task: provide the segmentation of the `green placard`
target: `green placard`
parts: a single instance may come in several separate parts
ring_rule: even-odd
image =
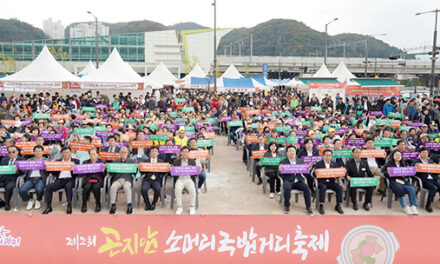
[[[377,127],[379,125],[391,125],[393,121],[394,120],[388,119],[376,119],[376,123]]]
[[[150,134],[149,136],[148,134],[148,140],[159,141],[164,141],[168,140],[169,136],[168,138],[168,135],[154,135]]]
[[[290,143],[298,143],[298,139],[300,138],[304,138],[301,136],[290,136],[287,138],[287,142]]]
[[[106,127],[104,126],[97,126],[93,128],[94,130],[94,132],[99,131],[106,131]]]
[[[399,129],[401,131],[408,131],[412,128],[414,127],[408,126],[400,126]]]
[[[177,117],[178,113],[176,112],[172,112],[170,113],[171,117]]]
[[[278,116],[278,111],[272,111],[271,115],[272,114],[274,116]]]
[[[87,114],[90,118],[94,118],[95,117],[95,113],[93,112],[87,112]]]
[[[374,146],[379,147],[391,147],[393,145],[393,141],[390,139],[383,139],[379,140],[374,140]]]
[[[301,124],[304,126],[312,126],[312,121],[301,121]]]
[[[287,140],[287,138],[274,138],[268,137],[270,138],[267,138],[266,142],[268,143],[272,142],[276,142],[278,145],[282,145],[286,144]]]
[[[316,111],[322,111],[322,107],[318,106],[319,107],[313,106],[312,105],[311,110]]]
[[[435,139],[439,137],[439,134],[437,133],[431,133],[433,134],[428,134],[428,135],[430,138]]]
[[[138,120],[139,119],[127,119],[127,117],[124,121],[125,124],[137,124]]]
[[[3,165],[5,166],[0,166],[0,175],[11,175],[16,173],[15,169],[15,165]]]
[[[252,129],[258,129],[259,125],[261,125],[261,123],[254,123],[251,125]]]
[[[50,119],[50,113],[33,113],[33,119]]]
[[[176,118],[176,122],[186,122],[186,119],[184,118]]]
[[[340,129],[341,127],[341,125],[339,124],[330,124],[330,127],[332,127],[336,129]]]
[[[158,130],[159,126],[159,124],[150,124],[149,128],[152,130]]]
[[[207,118],[205,119],[208,123],[209,121],[212,125],[213,124],[217,123],[217,118]]]
[[[260,159],[261,165],[277,166],[285,157],[263,157]]]
[[[377,186],[379,183],[379,178],[375,177],[352,177],[350,181],[350,187],[366,187]]]
[[[95,112],[95,107],[82,107],[82,111],[87,112]]]
[[[184,103],[187,101],[185,99],[181,98],[176,98],[173,100],[177,103]]]
[[[291,117],[292,115],[292,113],[288,112],[282,112],[281,114],[280,112],[280,117],[282,117],[286,116]]]
[[[227,122],[228,127],[241,127],[242,125],[242,121],[231,121]]]
[[[199,120],[196,118],[191,118],[190,120],[190,124],[193,124],[198,122]]]
[[[327,133],[323,134],[324,133],[316,133],[315,136],[316,139],[318,139],[322,140],[323,137],[329,135]]]
[[[355,125],[357,123],[357,119],[353,117],[352,116],[349,120],[351,124]]]
[[[184,107],[180,110],[182,110],[182,112],[194,112],[194,107]]]
[[[194,126],[185,126],[184,128],[186,132],[195,132],[195,130]]]
[[[351,158],[353,157],[352,152],[351,150],[333,150],[333,158]]]
[[[197,140],[197,147],[209,147],[213,146],[213,139],[201,139]]]
[[[107,166],[107,171],[110,173],[136,173],[137,171],[136,164],[134,163],[108,163]]]
[[[397,118],[401,119],[403,116],[401,113],[389,112],[388,115],[388,117]]]
[[[75,128],[75,134],[78,135],[93,135],[94,133],[94,129],[92,128]]]
[[[290,132],[291,128],[290,126],[279,126],[275,128],[277,132]]]

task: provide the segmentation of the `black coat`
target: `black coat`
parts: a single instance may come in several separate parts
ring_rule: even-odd
[[[295,178],[297,181],[304,182],[304,179],[302,175],[303,174],[281,174],[280,175],[283,180],[283,181],[287,181],[293,183],[295,182]],[[288,158],[286,158],[279,163],[281,164],[290,164],[290,162]],[[303,164],[302,160],[298,158],[296,158],[296,164]]]
[[[359,172],[356,165],[356,161],[354,159],[350,159],[347,163],[346,165],[347,173],[346,175],[350,177],[374,177],[374,176],[370,169],[367,161],[360,159]]]

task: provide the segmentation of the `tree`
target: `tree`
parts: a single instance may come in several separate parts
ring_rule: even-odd
[[[15,59],[11,57],[4,55],[6,54],[0,53],[0,64],[2,65],[3,71],[1,72],[8,73],[15,72],[16,70],[16,66]]]

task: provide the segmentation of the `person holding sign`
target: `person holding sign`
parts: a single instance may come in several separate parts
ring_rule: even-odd
[[[306,208],[307,214],[312,215],[313,213],[311,209],[311,194],[310,190],[308,186],[304,181],[303,175],[299,173],[291,174],[283,174],[283,165],[296,164],[303,164],[302,160],[296,157],[296,150],[294,146],[290,145],[286,149],[287,158],[281,161],[278,169],[281,173],[280,176],[283,180],[284,202],[284,213],[288,214],[290,210],[290,203],[291,193],[292,189],[299,190],[303,192]]]
[[[116,146],[116,141],[117,143],[116,137],[112,135],[108,139],[108,146],[103,148],[102,151],[105,152],[120,152],[120,147]]]
[[[278,166],[276,165],[266,165],[264,166],[265,170],[265,174],[269,177],[270,195],[269,194],[270,199],[273,199],[276,191],[277,195],[281,195],[280,188],[281,183],[279,178],[278,177],[277,172],[278,174]],[[270,142],[272,143],[269,143],[269,149],[266,153],[265,152],[263,157],[266,158],[271,158],[280,157],[280,155],[278,152],[278,144],[274,142]]]
[[[418,205],[415,189],[411,183],[408,177],[390,176],[390,168],[397,167],[405,167],[402,156],[402,153],[398,150],[394,150],[390,155],[390,159],[381,170],[384,176],[389,179],[390,187],[395,195],[396,195],[405,213],[409,215],[418,215],[417,207]],[[409,197],[411,207],[408,206],[404,196],[406,192]]]
[[[350,182],[352,178],[363,177],[374,177],[374,176],[370,169],[367,161],[361,159],[361,149],[358,147],[356,147],[352,150],[353,158],[348,161],[346,165],[347,172],[346,179]],[[363,207],[366,211],[370,210],[369,204],[371,203],[373,191],[373,187],[361,187],[366,190],[366,195]],[[355,211],[358,210],[357,199],[357,187],[348,187],[350,192],[350,196],[353,204],[353,208]]]
[[[105,172],[96,172],[94,173],[88,173],[84,175],[82,186],[83,190],[82,195],[82,203],[81,212],[86,214],[87,210],[87,202],[90,196],[90,192],[93,192],[95,199],[96,204],[95,209],[95,213],[101,212],[101,194],[100,190],[103,186],[105,174]],[[82,163],[84,164],[91,164],[102,163],[104,162],[100,159],[96,148],[89,150],[88,153],[90,158]]]
[[[178,135],[174,137],[174,144],[176,145],[187,146],[188,139],[185,135],[185,129],[182,125],[178,130]]]
[[[175,183],[175,187],[177,206],[176,214],[178,215],[182,214],[183,210],[182,199],[182,192],[184,188],[188,191],[190,198],[190,214],[193,215],[195,214],[195,201],[196,191],[195,180],[192,178],[196,175],[183,175],[181,176],[177,176],[176,175],[177,179]],[[181,158],[175,160],[173,166],[196,166],[196,161],[193,159],[189,159],[189,149],[186,145],[181,148]]]
[[[111,205],[110,214],[115,214],[116,210],[116,203],[117,193],[119,189],[123,188],[126,195],[127,203],[127,214],[132,214],[133,207],[132,206],[132,195],[133,177],[133,173],[119,172],[111,173],[112,179],[110,190],[110,199]],[[115,160],[114,163],[123,163],[121,164],[130,163],[136,163],[136,161],[128,158],[129,151],[127,147],[122,147],[120,150],[120,159]]]
[[[155,210],[155,206],[160,196],[163,174],[164,173],[152,172],[143,172],[142,174],[143,178],[141,190],[141,193],[146,205],[144,210]],[[145,160],[144,162],[151,163],[163,163],[164,161],[158,158],[159,154],[159,150],[157,146],[152,146],[150,150],[150,158]],[[154,195],[153,200],[151,204],[150,203],[148,195],[148,191],[150,188],[154,190]]]
[[[201,167],[201,172],[199,176],[198,187],[199,188],[201,188],[203,185],[206,179],[206,173],[202,165],[204,165],[208,164],[208,160],[205,158],[201,158],[203,159],[196,159],[196,165],[200,167]],[[198,148],[197,145],[197,139],[195,138],[191,138],[189,141],[189,145],[190,151],[195,151],[203,148]]]
[[[319,205],[319,213],[323,215],[325,214],[324,206],[326,190],[328,189],[332,190],[336,192],[336,198],[337,202],[335,208],[338,213],[342,214],[344,213],[340,204],[342,203],[342,187],[336,182],[335,178],[318,178]],[[332,150],[326,149],[323,153],[323,159],[315,164],[315,169],[323,169],[338,168],[335,162],[332,161]]]
[[[8,211],[12,208],[10,206],[10,202],[13,192],[13,191],[16,186],[17,177],[18,177],[24,173],[19,170],[15,165],[16,161],[25,160],[17,155],[19,155],[19,149],[15,146],[9,146],[8,149],[8,157],[3,158],[0,162],[0,166],[15,166],[15,171],[15,173],[9,174],[4,174],[0,176],[0,188],[5,188],[4,198],[5,198],[4,206],[6,211]],[[0,205],[3,204],[0,199]]]
[[[422,187],[429,190],[427,202],[425,208],[427,212],[431,213],[433,210],[431,204],[433,201],[436,193],[440,191],[440,183],[438,180],[438,174],[429,172],[417,172],[416,176],[422,180]],[[415,166],[419,163],[426,164],[435,164],[429,157],[429,152],[427,148],[421,147],[419,150],[419,158],[413,161],[411,166]]]
[[[71,215],[72,211],[72,207],[73,189],[75,185],[75,175],[70,171],[53,171],[52,173],[56,179],[53,183],[47,185],[45,192],[46,209],[44,210],[43,214],[48,214],[52,212],[52,197],[54,192],[64,187],[66,193],[67,201],[67,206],[66,213]],[[56,161],[60,161],[68,163],[72,162],[75,164],[80,164],[79,160],[72,158],[72,150],[68,147],[64,147],[61,151],[62,159]]]
[[[250,153],[254,152],[252,151],[256,151],[267,150],[269,145],[265,144],[265,139],[263,134],[260,134],[257,139],[258,142],[255,144],[256,143],[252,143],[250,146]],[[257,185],[258,185],[262,184],[261,171],[260,173],[261,166],[261,162],[260,164],[259,159],[254,159],[253,162],[254,166],[254,170],[258,178],[258,182]]]
[[[24,202],[28,202],[26,210],[31,210],[35,203],[35,209],[41,209],[41,201],[44,194],[44,191],[46,179],[49,173],[45,170],[44,163],[42,168],[25,170],[25,180],[24,184],[20,186],[19,193],[21,197]],[[41,161],[43,162],[48,159],[43,157],[44,147],[37,144],[33,149],[34,153],[34,157],[29,159],[29,161]],[[29,195],[28,191],[34,188],[37,196],[37,200],[35,202]]]
[[[301,158],[304,156],[319,156],[319,152],[314,146],[313,140],[309,137],[304,139],[304,145],[298,152],[298,157]],[[312,193],[314,193],[314,182],[313,184],[314,179],[313,178],[310,174],[306,174],[305,176],[307,180],[307,182]],[[313,136],[314,134],[314,132],[312,130],[309,132],[313,132]]]

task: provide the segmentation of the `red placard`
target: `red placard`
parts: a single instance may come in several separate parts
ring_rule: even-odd
[[[170,170],[170,164],[168,163],[140,163],[140,171],[143,172],[169,172]]]
[[[384,158],[386,157],[386,153],[384,149],[375,149],[371,150],[363,149],[361,152],[361,158]]]
[[[255,159],[260,159],[264,154],[264,153],[268,151],[269,150],[259,150],[257,151],[252,151],[252,158]]]
[[[68,120],[70,119],[70,115],[68,114],[52,114],[51,117],[51,119],[56,121],[61,120]]]
[[[130,144],[131,148],[135,149],[138,148],[151,148],[153,145],[153,141],[151,140],[138,140],[134,141],[135,140],[131,141],[130,140]]]
[[[209,151],[207,150],[203,150],[199,149],[197,150],[191,150],[189,153],[189,158],[192,159],[209,159]]]
[[[89,151],[91,149],[95,148],[93,144],[84,143],[76,142],[71,142],[69,146],[70,146],[71,150],[78,151]]]
[[[430,164],[424,163],[426,164],[421,163],[417,163],[416,165],[417,169],[417,172],[430,173],[440,173],[440,164]]]
[[[74,164],[73,162],[55,161],[45,161],[46,171],[73,171]]]
[[[100,159],[103,160],[108,161],[112,161],[120,158],[120,154],[117,152],[100,152],[99,155]]]
[[[332,168],[326,169],[322,168],[324,169],[316,169],[315,172],[317,176],[317,178],[329,178],[344,177],[346,173],[346,169],[344,168]]]

